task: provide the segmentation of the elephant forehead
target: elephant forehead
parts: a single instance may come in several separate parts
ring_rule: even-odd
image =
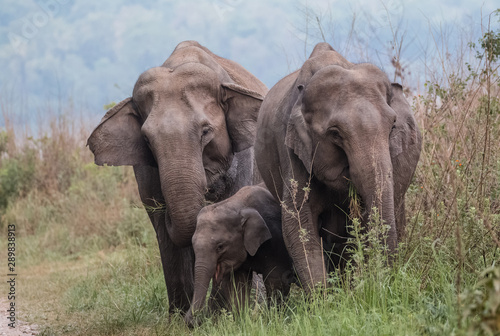
[[[191,87],[213,90],[219,89],[220,81],[215,71],[204,65],[197,63],[187,63],[177,67],[169,72],[170,85],[178,89]]]
[[[212,247],[216,244],[223,242],[236,242],[242,235],[241,230],[235,230],[233,226],[224,225],[227,222],[213,221],[205,221],[203,222],[199,222],[192,240],[194,247],[200,247],[204,246],[208,248],[208,247]]]
[[[311,79],[305,90],[304,99],[305,103],[312,106],[323,103],[325,101],[342,103],[355,98],[363,97],[371,100],[383,98],[385,102],[387,94],[390,89],[390,84],[386,75],[377,68],[370,65],[361,65],[348,69],[334,65],[325,67],[316,73]]]
[[[238,211],[230,207],[224,206],[216,206],[219,204],[214,204],[210,209],[201,211],[198,216],[198,223],[197,225],[201,228],[212,230],[216,230],[222,227],[231,226],[236,222],[239,223],[240,218]]]
[[[194,76],[187,76],[185,72],[180,77],[169,74],[165,75],[164,71],[159,71],[160,76],[142,81],[143,85],[135,88],[133,98],[140,111],[141,117],[144,121],[143,130],[155,133],[159,130],[163,132],[189,132],[195,126],[199,126],[208,122],[215,129],[225,128],[225,117],[220,102],[220,90],[215,77],[205,77],[197,80]]]
[[[195,232],[193,236],[193,244],[212,243],[216,240],[216,237],[221,237],[222,227],[218,223],[213,221],[209,218],[203,217],[202,218],[198,217],[198,219]]]
[[[180,65],[174,69],[163,67],[156,67],[148,70],[141,74],[135,85],[133,95],[135,100],[140,100],[140,98],[146,96],[155,99],[165,98],[170,99],[174,98],[181,99],[187,92],[196,93],[199,97],[203,95],[213,97],[218,96],[220,88],[220,82],[214,71],[203,65],[192,63]]]

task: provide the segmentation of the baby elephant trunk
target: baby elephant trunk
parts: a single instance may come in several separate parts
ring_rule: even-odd
[[[196,254],[195,273],[195,279],[193,300],[192,300],[190,309],[185,316],[185,320],[189,327],[193,327],[199,325],[199,320],[196,315],[202,311],[205,305],[205,301],[209,287],[211,278],[215,276],[217,265],[217,261],[216,259],[206,255],[201,258],[199,253]]]

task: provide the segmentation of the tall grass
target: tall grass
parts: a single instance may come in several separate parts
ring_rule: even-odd
[[[34,137],[26,130],[20,131],[19,136],[6,120],[6,128],[0,132],[1,161],[0,166],[0,229],[4,229],[7,223],[16,223],[19,234],[25,237],[20,243],[21,253],[33,253],[25,256],[24,263],[32,258],[35,263],[52,254],[57,258],[62,255],[78,254],[82,250],[103,249],[117,246],[126,242],[129,236],[142,240],[142,226],[146,221],[146,216],[140,208],[140,201],[136,194],[136,184],[130,167],[110,167],[104,170],[94,165],[92,155],[84,145],[90,129],[78,123],[70,113],[51,117],[48,123],[37,128],[38,137]],[[127,227],[122,227],[117,231],[116,222],[126,223]],[[24,249],[22,246],[25,241],[30,241]]]
[[[97,167],[84,143],[91,129],[73,114],[71,106],[56,113],[46,110],[51,117],[32,133],[11,124],[12,112],[8,105],[0,104],[5,126],[0,132],[0,231],[5,232],[7,224],[15,223],[18,233],[19,293],[20,317],[39,325],[42,334],[105,335],[197,334],[202,335],[316,335],[336,333],[342,335],[405,335],[496,334],[500,328],[500,272],[498,266],[500,251],[500,92],[498,84],[499,30],[485,25],[484,32],[469,45],[462,44],[457,58],[446,57],[447,48],[437,49],[442,53],[437,68],[429,69],[426,84],[420,92],[409,98],[424,138],[424,146],[414,179],[406,196],[407,216],[407,232],[392,267],[386,267],[384,246],[377,243],[381,226],[376,224],[363,236],[354,220],[352,262],[344,274],[330,273],[328,289],[307,296],[298,288],[293,289],[289,299],[282,307],[251,305],[239,314],[225,311],[208,319],[201,327],[191,331],[185,326],[180,315],[168,316],[165,288],[154,231],[140,202],[131,167]],[[0,240],[0,249],[4,249],[5,242]]]

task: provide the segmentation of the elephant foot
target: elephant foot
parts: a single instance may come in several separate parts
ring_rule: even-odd
[[[192,329],[201,325],[201,318],[198,316],[194,316],[191,310],[189,310],[186,314],[184,318],[184,320],[187,326]]]

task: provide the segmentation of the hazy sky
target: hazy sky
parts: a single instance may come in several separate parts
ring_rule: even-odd
[[[353,61],[371,61],[382,67],[387,67],[389,58],[386,54],[391,38],[391,29],[398,25],[407,32],[407,41],[411,41],[403,53],[410,63],[418,63],[422,57],[422,45],[428,44],[430,27],[444,29],[462,23],[465,30],[474,21],[478,26],[473,28],[480,32],[479,25],[482,11],[484,17],[496,8],[493,1],[451,0],[447,1],[427,0],[290,1],[280,0],[192,0],[176,1],[166,0],[128,1],[16,0],[0,0],[0,98],[13,104],[22,99],[25,111],[34,112],[40,104],[61,100],[72,100],[91,114],[102,115],[104,104],[128,97],[139,74],[148,68],[162,64],[179,42],[186,40],[196,40],[220,56],[236,60],[270,87],[286,74],[300,66],[315,44],[324,37],[338,50],[345,53]],[[348,38],[354,15],[355,38],[370,47],[363,55]],[[317,29],[319,20],[323,30]]]

